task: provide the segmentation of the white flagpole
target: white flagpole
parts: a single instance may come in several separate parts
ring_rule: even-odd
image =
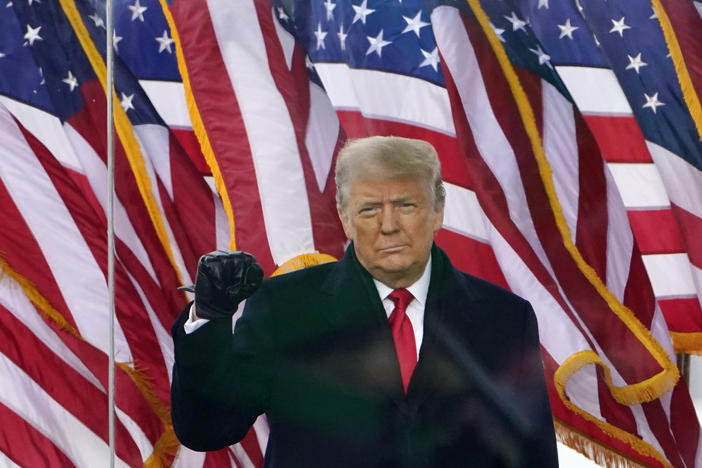
[[[115,258],[114,251],[114,149],[113,118],[113,93],[114,67],[114,52],[112,44],[113,36],[113,0],[106,0],[106,64],[107,82],[106,86],[107,106],[107,179],[108,202],[107,211],[107,236],[109,316],[109,358],[108,381],[108,422],[109,428],[110,468],[115,468],[115,413],[114,409],[115,393],[115,350],[114,331],[115,317],[114,262]]]

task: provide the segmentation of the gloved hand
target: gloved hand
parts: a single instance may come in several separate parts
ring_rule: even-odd
[[[239,251],[218,250],[204,255],[199,259],[196,276],[195,286],[186,286],[179,288],[195,293],[195,309],[198,317],[213,320],[231,318],[240,302],[250,296],[260,286],[264,272],[251,254]]]

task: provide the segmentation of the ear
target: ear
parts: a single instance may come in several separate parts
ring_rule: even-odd
[[[350,220],[348,214],[343,210],[337,207],[337,213],[342,225],[344,232],[346,236],[349,240],[353,241],[353,232]]]
[[[441,228],[443,224],[444,214],[444,204],[442,204],[439,209],[434,212],[436,216],[434,220],[433,227],[433,234],[436,235],[437,233]]]

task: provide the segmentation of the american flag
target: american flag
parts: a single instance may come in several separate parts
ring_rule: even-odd
[[[2,368],[0,456],[4,464],[26,466],[95,466],[108,461],[107,395],[108,303],[106,280],[106,124],[104,2],[20,2],[5,2],[0,20],[0,108],[2,116],[2,207],[5,223],[0,236],[2,259],[1,328],[6,336],[1,354]],[[117,50],[116,85],[116,271],[116,453],[118,466],[169,465],[178,449],[169,418],[169,382],[173,356],[168,328],[187,299],[175,288],[190,280],[199,254],[229,245],[229,232],[221,200],[208,185],[190,126],[186,108],[174,105],[185,100],[174,57],[165,58],[174,52],[160,4],[151,2],[151,26],[162,28],[140,49],[135,47],[125,54],[123,39],[136,37],[138,29],[123,20],[132,2],[117,2],[117,29],[111,45]]]

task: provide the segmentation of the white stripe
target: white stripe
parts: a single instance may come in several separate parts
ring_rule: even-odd
[[[696,294],[702,306],[702,269],[690,263],[690,269],[692,277],[696,290]]]
[[[495,115],[490,102],[475,54],[457,10],[449,7],[437,7],[432,13],[431,18],[438,46],[450,71],[460,95],[462,104],[476,144],[482,158],[497,179],[507,200],[510,218],[527,240],[546,269],[553,274],[550,264],[538,237],[530,213],[525,192],[515,154]]]
[[[268,64],[264,40],[257,18],[255,7],[252,0],[233,2],[226,0],[208,0],[209,11],[219,45],[241,112],[248,137],[256,175],[270,250],[275,263],[279,265],[299,254],[314,251],[311,221],[303,171],[294,130],[286,104],[277,89]]]
[[[309,85],[310,95],[310,112],[305,137],[305,142],[320,192],[324,191],[331,167],[335,149],[339,136],[339,121],[326,93],[314,82],[310,81]]]
[[[570,231],[572,240],[576,240],[579,202],[579,156],[573,108],[569,101],[564,98],[559,91],[547,82],[542,80],[543,122],[543,145],[545,154],[552,169],[552,175],[557,196]]]
[[[206,458],[207,452],[196,452],[182,445],[180,445],[172,466],[174,468],[195,468],[202,467]]]
[[[602,247],[606,249],[606,286],[620,302],[623,300],[630,272],[631,258],[634,246],[634,238],[621,197],[611,173],[607,168],[603,168],[606,183],[607,211],[607,245]]]
[[[170,333],[165,328],[153,310],[148,300],[139,283],[127,272],[129,279],[134,287],[145,310],[149,319],[151,327],[157,339],[164,361],[168,374],[170,383],[172,380],[172,368],[174,363],[173,342]],[[146,331],[147,324],[143,322],[140,326],[145,335],[151,334]]]
[[[642,255],[642,257],[656,297],[677,297],[694,295],[697,293],[691,271],[692,266],[686,253],[678,253],[676,254],[664,254]]]
[[[60,161],[62,165],[80,171],[80,162],[75,155],[70,142],[65,133],[62,124],[58,118],[44,111],[0,95],[0,103],[5,105],[7,109],[21,124],[28,131],[43,144],[56,159]]]
[[[26,296],[19,285],[7,275],[0,273],[0,303],[4,307],[28,328],[32,331],[35,337],[50,349],[71,368],[101,391],[106,391],[96,377],[61,339],[42,316],[41,317],[34,306]]]
[[[662,147],[650,141],[646,141],[647,146],[663,181],[671,202],[698,217],[702,217],[702,172],[677,155]]]
[[[347,64],[315,63],[315,67],[334,107],[338,110],[351,110],[360,111],[365,117],[409,124],[433,130],[451,136],[455,136],[455,128],[453,123],[448,93],[445,88],[413,77],[380,71],[349,68]]]
[[[4,108],[0,106],[0,128],[4,128],[3,143],[0,147],[0,177],[40,247],[44,257],[74,319],[79,333],[89,343],[106,352],[108,341],[108,318],[107,287],[104,275],[95,261],[92,253],[48,176],[30,148],[11,116]],[[117,325],[114,330],[118,361],[127,361],[131,359],[128,345],[121,328]]]
[[[0,385],[0,402],[9,408],[49,439],[78,467],[102,466],[109,457],[109,445],[89,429],[79,420],[65,409],[48,394],[21,369],[5,356],[0,353],[0,374],[4,376],[4,382],[12,382],[12,385]],[[117,457],[115,465],[127,467],[126,463]]]
[[[2,452],[0,452],[0,467],[7,468],[23,468],[13,462],[7,455]]]
[[[237,444],[230,447],[230,448],[240,462],[241,462],[240,467],[243,468],[255,468],[255,466],[250,459],[248,455],[241,444]],[[234,466],[234,464],[231,465]]]
[[[600,420],[603,420],[599,403],[598,383],[596,371],[598,366],[591,364],[585,366],[571,376],[568,380],[565,386],[565,392],[571,402],[581,409]]]
[[[282,27],[273,7],[271,7],[271,13],[272,19],[283,53],[288,70],[292,69],[292,61],[295,48],[295,39],[286,29]]]
[[[139,83],[156,110],[160,116],[169,127],[183,129],[191,129],[192,125],[187,105],[184,86],[182,82],[178,82],[147,80],[139,80]]]
[[[628,208],[655,208],[668,207],[670,203],[657,168],[653,164],[647,163],[608,163],[607,166],[613,177],[620,193],[624,204]]]
[[[609,69],[577,66],[555,66],[556,70],[565,84],[579,109],[584,114],[607,115],[632,115],[632,110],[613,71]]]
[[[456,185],[444,182],[444,187],[446,191],[446,202],[444,212],[444,216],[443,227],[449,230],[486,243],[488,242],[488,235],[485,226],[486,218],[484,213],[478,202],[475,192]]]
[[[270,433],[270,428],[267,419],[265,415],[259,415],[256,420],[252,426],[255,432],[256,438],[262,453],[265,453]]]
[[[702,16],[702,2],[695,0],[693,3],[698,12],[701,18]]]
[[[147,460],[153,453],[154,447],[139,425],[117,406],[115,406],[115,414],[129,434],[139,450],[142,460]]]
[[[106,165],[100,157],[75,129],[71,125],[65,124],[64,129],[75,149],[75,153],[79,158],[86,177],[94,195],[105,213],[107,212],[107,192],[106,188],[107,172]],[[115,198],[114,208],[115,230],[116,237],[126,244],[155,282],[159,282],[146,250],[136,232],[124,206],[119,199]]]

